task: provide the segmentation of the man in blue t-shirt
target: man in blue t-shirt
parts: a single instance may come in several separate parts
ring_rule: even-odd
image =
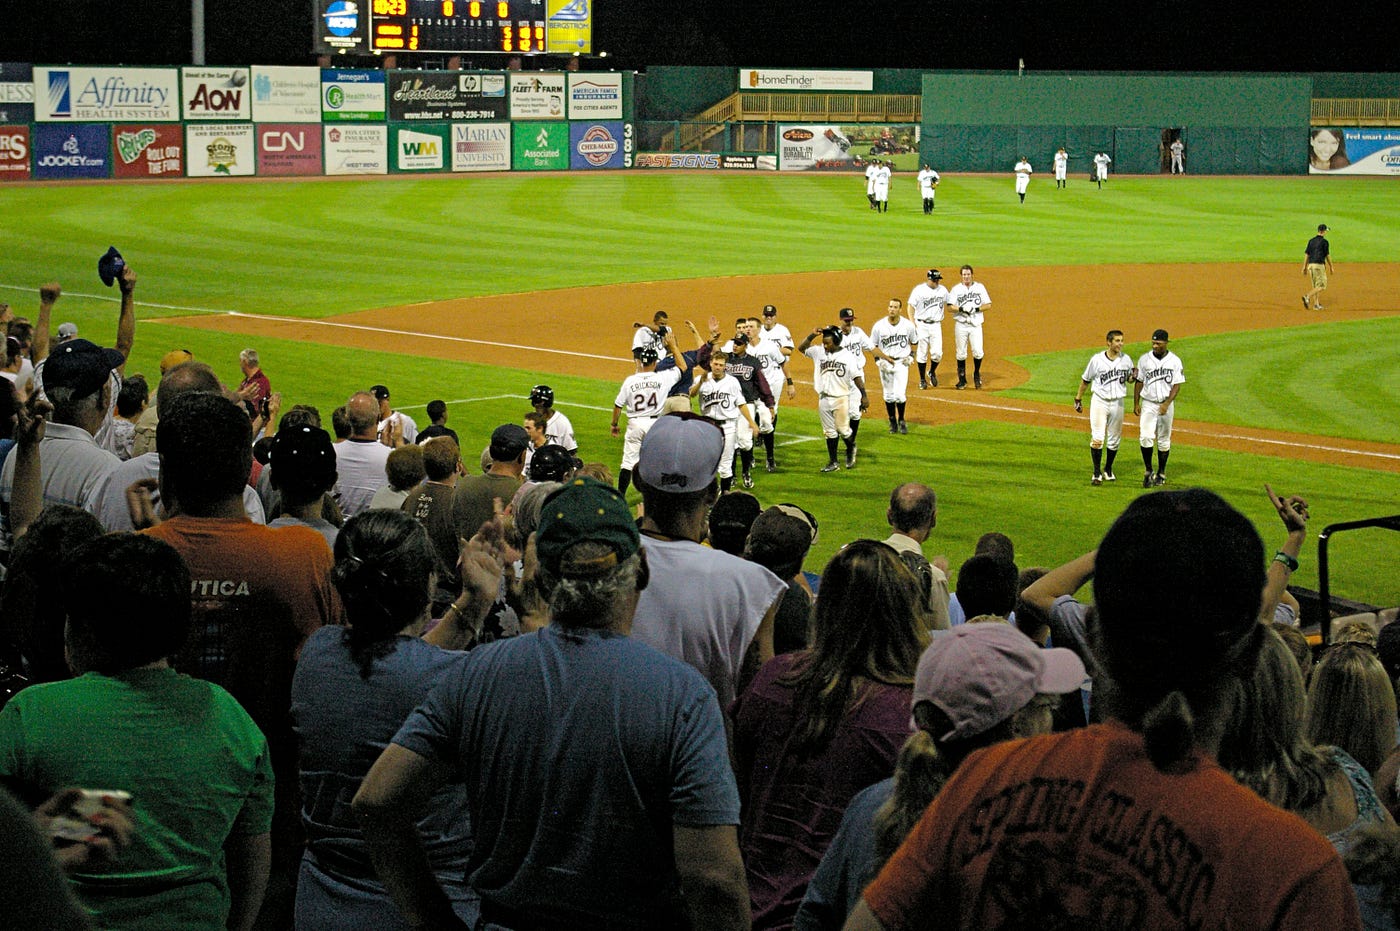
[[[354,801],[379,872],[413,926],[462,927],[426,867],[415,826],[421,804],[448,779],[466,786],[475,841],[467,876],[481,896],[485,926],[590,928],[749,927],[749,900],[736,834],[740,810],[716,693],[695,670],[628,637],[638,597],[649,578],[635,523],[620,492],[591,479],[579,477],[546,499],[537,535],[538,581],[550,604],[551,625],[543,631],[477,648],[413,713],[369,773]]]

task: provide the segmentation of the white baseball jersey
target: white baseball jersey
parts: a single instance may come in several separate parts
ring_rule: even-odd
[[[1126,396],[1128,383],[1132,378],[1133,367],[1131,358],[1122,353],[1115,359],[1110,359],[1106,351],[1098,353],[1090,359],[1081,377],[1081,381],[1089,384],[1092,395],[1105,401],[1120,401]]]
[[[872,327],[870,338],[881,351],[894,360],[905,359],[910,355],[917,337],[914,325],[904,317],[900,317],[897,322],[892,325],[886,317],[876,322]]]
[[[919,172],[917,179],[920,185],[921,195],[922,199],[929,199],[934,197],[934,187],[940,180],[938,173],[929,168],[925,168]]]
[[[1067,169],[1068,155],[1062,150],[1056,152],[1053,162],[1056,178],[1063,179]]]
[[[875,177],[875,193],[878,198],[882,198],[887,197],[892,173],[891,168],[887,165],[882,165],[877,170]]]
[[[678,381],[682,373],[678,367],[663,371],[644,371],[635,373],[624,380],[614,403],[625,412],[629,419],[658,417],[669,391]]]
[[[867,194],[871,195],[875,192],[876,176],[879,167],[873,164],[869,164],[865,170]]]
[[[1014,171],[1018,174],[1024,174],[1028,175],[1032,173],[1033,169],[1029,162],[1023,159],[1015,164]]]
[[[855,387],[855,379],[861,375],[860,364],[852,353],[846,349],[843,342],[843,347],[828,355],[823,345],[814,345],[805,350],[805,354],[814,361],[814,380],[819,396],[826,398],[846,398]]]
[[[788,328],[783,324],[774,322],[771,326],[765,324],[761,330],[761,336],[765,339],[775,342],[782,348],[795,349],[795,344]]]
[[[390,415],[378,423],[377,431],[382,433],[386,427],[392,423],[397,423],[401,426],[403,440],[408,443],[415,443],[418,433],[418,429],[414,420],[410,417],[398,411],[391,411]]]
[[[576,452],[578,447],[569,418],[556,410],[548,420],[545,429],[546,443],[560,445],[570,452]]]
[[[944,318],[945,306],[949,299],[949,290],[941,284],[931,285],[926,281],[915,286],[910,293],[907,303],[916,322],[925,324],[941,322]]]
[[[704,380],[699,389],[699,395],[702,414],[718,421],[735,421],[741,416],[740,407],[746,403],[741,386],[734,376],[727,374],[716,382],[711,376]]]
[[[980,326],[984,321],[983,309],[991,304],[990,298],[986,289],[980,282],[974,281],[970,286],[959,282],[950,289],[948,303],[955,306],[956,322],[966,325]]]
[[[638,327],[635,332],[632,346],[633,350],[648,346],[655,348],[659,359],[664,359],[669,353],[664,339],[659,332],[654,331],[647,327]]]
[[[1142,383],[1141,397],[1143,401],[1161,405],[1170,394],[1172,386],[1186,382],[1182,361],[1170,350],[1160,359],[1150,350],[1139,359],[1137,380]]]
[[[1096,167],[1097,176],[1102,179],[1106,179],[1108,171],[1108,166],[1112,161],[1111,157],[1106,152],[1097,154],[1093,160]]]
[[[843,333],[841,348],[858,358],[859,374],[863,375],[868,361],[865,355],[873,350],[874,344],[867,333],[859,327],[853,325],[848,333]]]
[[[776,398],[785,379],[783,368],[785,358],[778,343],[766,338],[760,338],[756,345],[748,346],[748,354],[756,359],[760,364],[761,370],[771,390]]]

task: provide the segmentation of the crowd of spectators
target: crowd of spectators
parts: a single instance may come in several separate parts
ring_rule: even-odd
[[[547,385],[530,389],[532,412],[483,434],[447,428],[447,404],[433,400],[422,432],[381,384],[353,394],[332,415],[282,401],[252,348],[238,356],[241,383],[228,385],[187,349],[167,352],[154,387],[124,369],[134,341],[134,270],[125,266],[116,346],[105,348],[69,332],[47,339],[59,286],[44,285],[37,322],[9,319],[0,393],[0,550],[0,859],[8,879],[0,912],[31,928],[401,929],[1085,927],[1395,927],[1400,904],[1399,756],[1395,686],[1400,640],[1388,626],[1341,625],[1316,662],[1286,587],[1306,536],[1307,502],[1267,491],[1284,529],[1271,561],[1256,528],[1215,494],[1198,489],[1147,492],[1130,503],[1099,544],[1065,565],[1021,570],[1007,535],[989,531],[956,570],[936,549],[937,495],[917,480],[892,487],[888,509],[818,571],[804,564],[819,533],[815,502],[764,502],[751,491],[719,491],[724,429],[686,411],[657,417],[625,477],[643,502],[632,510],[604,465],[584,462]]]

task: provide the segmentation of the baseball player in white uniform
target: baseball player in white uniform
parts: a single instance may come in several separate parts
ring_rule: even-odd
[[[865,355],[873,350],[873,343],[864,330],[854,325],[855,311],[847,306],[839,312],[842,340],[841,347],[857,360],[860,374],[864,385],[868,359]],[[853,387],[850,392],[848,408],[850,413],[853,442],[858,433],[865,405],[859,403],[859,397],[864,391],[863,387],[858,391]],[[853,466],[854,452],[848,455],[848,468]]]
[[[1138,361],[1134,391],[1134,414],[1139,416],[1140,447],[1146,472],[1142,487],[1162,486],[1166,483],[1165,469],[1171,446],[1171,435],[1174,416],[1174,402],[1185,379],[1182,361],[1168,349],[1169,335],[1165,329],[1157,329],[1152,335],[1151,350]],[[1154,443],[1157,451],[1157,469],[1153,472],[1152,455]]]
[[[1061,147],[1056,152],[1053,159],[1054,175],[1057,189],[1064,188],[1067,186],[1067,174],[1068,156],[1065,149]]]
[[[633,355],[637,358],[638,352],[641,348],[649,346],[656,349],[659,359],[665,359],[667,354],[670,350],[667,344],[667,337],[671,332],[668,322],[668,314],[664,311],[657,311],[650,326],[643,324],[634,324],[635,331],[632,346]]]
[[[878,210],[875,196],[876,184],[876,176],[878,172],[880,163],[877,159],[868,164],[865,170],[867,199],[872,210]]]
[[[1179,137],[1173,141],[1169,147],[1171,155],[1171,174],[1184,174],[1184,144]]]
[[[553,409],[554,395],[553,389],[546,385],[537,385],[531,391],[530,402],[535,411],[543,414],[548,418],[545,430],[546,444],[560,445],[572,454],[577,455],[578,445],[573,432],[570,420],[563,414]]]
[[[847,453],[846,468],[854,468],[856,444],[849,407],[853,388],[859,392],[859,409],[864,410],[869,404],[858,360],[842,346],[842,332],[838,327],[819,328],[811,332],[798,347],[799,351],[813,360],[815,368],[815,384],[819,399],[819,416],[830,462],[819,471],[825,473],[837,471],[838,437],[844,441]],[[813,340],[821,337],[821,346],[812,346]]]
[[[924,215],[931,215],[935,207],[935,190],[940,180],[940,176],[928,164],[924,164],[922,170],[918,173],[917,178],[920,188],[920,194],[922,201]]]
[[[928,269],[926,282],[921,282],[912,289],[907,302],[909,318],[914,324],[917,336],[916,360],[918,367],[921,390],[938,386],[936,371],[942,355],[942,324],[949,295],[948,289],[941,284],[942,276],[938,269]]]
[[[700,373],[691,389],[691,395],[700,397],[701,413],[719,423],[724,432],[724,448],[718,471],[722,491],[729,491],[733,482],[733,462],[737,436],[737,421],[742,416],[752,432],[758,433],[750,405],[746,403],[739,382],[732,376],[726,374],[727,355],[723,351],[713,353],[709,372]]]
[[[775,346],[781,354],[780,368],[770,376],[768,370],[764,370],[775,400],[772,420],[775,429],[778,416],[777,406],[782,396],[785,383],[788,400],[796,397],[796,391],[794,381],[785,368],[787,360],[795,350],[795,344],[787,327],[777,321],[778,311],[774,305],[768,303],[763,309],[759,334],[762,341]],[[775,434],[771,431],[762,435],[766,454],[766,468],[768,472],[777,472],[777,464],[775,457]]]
[[[1108,180],[1108,167],[1112,160],[1110,156],[1105,152],[1101,152],[1095,155],[1093,162],[1095,166],[1096,180],[1099,188],[1101,189],[1103,183]]]
[[[1120,444],[1124,413],[1124,400],[1129,382],[1134,380],[1135,371],[1131,358],[1123,353],[1124,337],[1122,331],[1114,329],[1106,333],[1107,349],[1091,358],[1084,371],[1074,401],[1075,412],[1082,412],[1082,396],[1086,387],[1091,390],[1090,412],[1092,475],[1091,484],[1096,486],[1116,480],[1113,470],[1114,461]],[[1107,461],[1103,463],[1103,451],[1107,446]]]
[[[890,183],[892,173],[891,162],[885,161],[880,163],[875,178],[875,197],[877,210],[881,212],[887,212]]]
[[[909,370],[917,337],[914,324],[903,315],[903,303],[897,297],[888,300],[887,315],[872,326],[870,337],[881,381],[882,394],[888,417],[890,433],[908,434],[905,416]]]
[[[974,364],[974,387],[980,390],[983,386],[980,371],[984,353],[982,327],[984,316],[983,312],[991,303],[987,290],[981,283],[974,280],[972,266],[965,264],[960,269],[960,282],[949,291],[948,304],[954,307],[955,352],[959,379],[955,387],[959,390],[966,389],[966,360],[970,346]]]
[[[1025,157],[1021,156],[1014,167],[1016,179],[1015,184],[1016,190],[1020,203],[1024,203],[1030,177],[1033,171],[1032,167]]]
[[[625,411],[628,419],[618,480],[618,490],[625,494],[629,486],[632,470],[638,461],[641,441],[660,414],[669,392],[680,379],[683,373],[679,368],[656,371],[659,355],[653,346],[645,346],[637,351],[637,371],[623,381],[614,403],[611,426],[611,436],[619,436],[619,417]],[[674,335],[667,333],[667,342],[674,345]]]

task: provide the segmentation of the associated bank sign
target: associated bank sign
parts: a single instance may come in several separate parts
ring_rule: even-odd
[[[738,86],[741,91],[790,91],[795,92],[818,91],[873,91],[873,71],[827,71],[764,69],[745,69],[738,72]]]
[[[180,120],[179,77],[176,69],[132,68],[34,67],[35,115],[37,122],[79,122],[176,121]]]

